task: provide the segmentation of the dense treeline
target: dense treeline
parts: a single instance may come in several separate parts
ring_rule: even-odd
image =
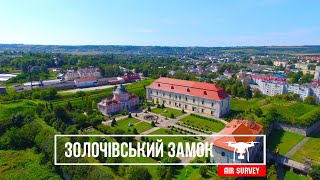
[[[91,66],[99,68],[102,76],[109,77],[121,76],[125,73],[142,73],[146,77],[157,78],[161,76],[167,76],[167,72],[169,69],[173,69],[184,64],[176,58],[172,57],[159,57],[147,55],[143,56],[137,55],[122,55],[118,54],[96,55],[74,55],[59,53],[40,53],[32,52],[24,53],[20,52],[19,55],[11,56],[3,56],[0,60],[0,73],[14,72],[16,70],[21,70],[22,73],[6,82],[8,84],[25,82],[30,80],[29,72],[31,74],[32,80],[45,80],[55,75],[48,71],[48,68],[62,68],[62,72],[65,72],[68,68],[75,67],[83,68]],[[128,70],[121,70],[120,67],[126,68]]]

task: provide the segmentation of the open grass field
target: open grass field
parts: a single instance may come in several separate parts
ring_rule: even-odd
[[[140,133],[152,128],[151,124],[141,121],[135,118],[127,118],[123,119],[119,121],[117,121],[118,125],[117,127],[127,132],[129,128],[130,129],[132,133],[134,127],[135,128],[136,128],[138,132],[139,133]],[[134,125],[131,126],[128,126],[130,122]]]
[[[34,111],[35,107],[38,103],[38,102],[42,102],[39,100],[15,100],[17,101],[0,102],[0,121],[4,118],[12,117],[11,116],[12,114],[16,114],[17,112],[22,111],[29,110]]]
[[[297,152],[293,154],[292,159],[299,162],[304,162],[302,157],[311,158],[313,163],[316,164],[320,165],[320,133],[318,133],[315,137],[311,137]]]
[[[173,113],[174,117],[177,118],[177,117],[182,115],[183,113],[182,114],[181,110],[174,109],[172,108],[167,107],[163,108],[156,108],[152,109],[152,112],[163,116],[166,117],[170,118],[171,113]],[[167,112],[164,111],[167,110]]]
[[[309,178],[305,176],[297,174],[293,172],[289,171],[285,171],[285,175],[284,179],[287,180],[308,180]]]
[[[277,108],[277,112],[283,116],[282,121],[285,123],[303,126],[311,126],[315,121],[311,120],[315,113],[319,112],[319,106],[306,104],[302,102],[292,101],[281,100],[277,99],[272,99],[269,97],[266,98],[255,98],[248,100],[236,98],[231,98],[231,114],[226,119],[231,120],[236,114],[242,113],[251,108],[260,107],[265,115],[272,107]]]
[[[189,126],[192,126],[206,131],[219,132],[225,127],[225,125],[219,121],[212,119],[213,121],[208,120],[200,117],[196,117],[191,115],[188,116],[183,118],[179,121]]]
[[[280,148],[280,153],[281,155],[285,155],[288,152],[296,145],[302,140],[305,138],[304,136],[288,132],[274,129],[271,133],[267,138],[267,147],[270,151],[274,151],[278,148]]]
[[[0,179],[47,179],[56,180],[61,179],[58,175],[51,171],[52,170],[49,166],[45,164],[41,164],[42,154],[35,154],[33,149],[28,149],[26,150],[18,150],[20,151],[11,150],[3,151],[5,150],[0,150],[0,173],[1,175]]]

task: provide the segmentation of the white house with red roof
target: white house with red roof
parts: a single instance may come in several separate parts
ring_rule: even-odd
[[[239,159],[239,154],[235,153],[234,157],[234,147],[228,145],[241,142],[248,143],[253,142],[257,142],[253,146],[248,148],[249,152],[249,161],[252,163],[256,155],[257,151],[263,144],[261,137],[251,136],[218,136],[214,138],[212,148],[213,155],[213,159],[215,163],[240,163],[247,162],[247,158],[248,152],[243,153],[244,159]],[[262,132],[263,126],[253,121],[249,120],[239,120],[235,119],[228,123],[225,127],[221,132],[220,135],[260,135]],[[235,161],[233,160],[235,156]]]
[[[230,96],[221,88],[215,84],[175,79],[171,78],[161,77],[153,82],[152,84],[147,87],[147,100],[152,101],[155,103],[163,104],[170,107],[174,107],[190,111],[214,116],[221,117],[228,113],[230,109]]]
[[[133,94],[131,94],[121,85],[119,85],[113,93],[113,98],[108,98],[104,99],[99,103],[98,104],[98,108],[104,115],[108,115],[112,114],[116,112],[119,112],[123,110],[129,110],[135,107],[139,104],[139,97]]]
[[[74,80],[74,82],[77,88],[86,87],[95,86],[97,83],[97,78],[95,77],[88,77],[84,78],[78,78]]]

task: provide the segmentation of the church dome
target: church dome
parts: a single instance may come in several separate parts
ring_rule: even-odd
[[[114,94],[128,94],[128,92],[125,88],[124,86],[120,85],[119,85],[114,92]]]

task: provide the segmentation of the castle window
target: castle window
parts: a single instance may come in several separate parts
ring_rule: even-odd
[[[160,84],[158,84],[158,87],[160,87]]]
[[[193,104],[195,101],[195,99],[193,99]]]
[[[189,99],[185,98],[186,101],[189,101],[187,100]]]
[[[202,109],[201,111],[203,114],[204,110],[204,109]]]
[[[174,89],[174,86],[171,86],[171,89]]]
[[[187,92],[190,92],[190,89],[188,87]]]
[[[207,95],[207,93],[208,92],[204,91],[204,95]]]
[[[225,156],[225,152],[221,152],[221,155],[224,156]]]
[[[203,106],[204,102],[202,99],[202,104]]]

